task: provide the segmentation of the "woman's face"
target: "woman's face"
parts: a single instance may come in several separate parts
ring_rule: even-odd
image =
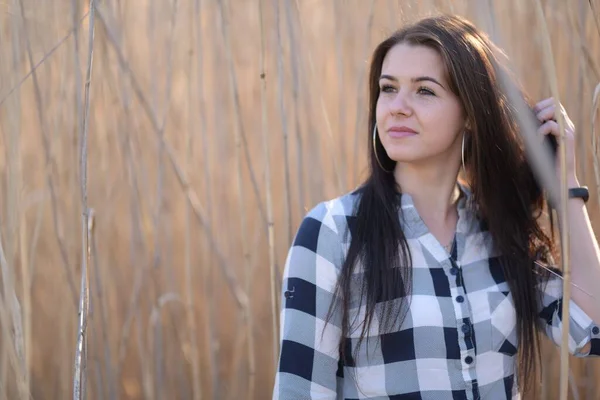
[[[380,80],[380,93],[377,101],[376,112],[377,127],[380,140],[388,155],[391,159],[400,163],[447,162],[454,159],[459,160],[462,136],[465,126],[465,117],[463,108],[459,99],[449,88],[448,75],[441,57],[437,52],[429,47],[405,44],[398,44],[389,50],[383,62]]]

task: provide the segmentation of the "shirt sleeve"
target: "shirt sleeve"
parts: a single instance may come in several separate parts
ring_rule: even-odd
[[[562,336],[563,320],[562,315],[563,293],[563,282],[560,270],[554,268],[550,268],[551,274],[547,282],[540,283],[538,287],[541,292],[542,302],[539,314],[544,333],[559,347],[562,343]],[[592,356],[600,356],[600,328],[571,298],[569,306],[569,334],[568,345],[570,354],[580,358]],[[583,350],[588,344],[592,344],[588,351]]]
[[[329,307],[334,297],[334,289],[343,258],[341,233],[328,203],[321,203],[309,212],[302,221],[286,259],[282,284],[280,324],[280,350],[273,394],[273,400],[328,399],[336,399],[341,378],[341,368],[339,362],[339,345],[341,333],[341,314],[336,311],[325,325]]]

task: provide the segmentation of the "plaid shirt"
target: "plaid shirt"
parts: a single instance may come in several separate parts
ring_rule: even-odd
[[[362,342],[357,359],[342,363],[339,356],[341,316],[336,313],[325,328],[324,323],[339,271],[349,246],[348,221],[352,219],[352,210],[358,197],[357,193],[349,193],[333,200],[321,203],[311,210],[303,220],[287,257],[283,279],[280,355],[272,399],[291,400],[316,399],[449,399],[519,399],[515,379],[515,359],[517,349],[516,316],[511,294],[491,245],[491,237],[476,217],[463,195],[458,205],[459,217],[453,252],[449,254],[430,232],[418,214],[411,197],[405,194],[401,198],[401,225],[407,239],[413,263],[413,281],[409,310],[400,328],[384,334],[378,333],[378,322],[375,315],[369,334],[370,340]],[[569,352],[578,357],[600,354],[600,330],[575,303],[571,301]],[[561,279],[555,278],[538,289],[543,291],[543,305],[538,316],[549,338],[559,345],[561,341]],[[350,309],[350,319],[364,317],[364,304]],[[345,340],[355,348],[361,330],[356,328]],[[581,349],[591,341],[591,351],[585,355]],[[470,194],[463,188],[467,198]]]

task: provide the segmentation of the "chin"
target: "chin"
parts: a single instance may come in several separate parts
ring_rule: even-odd
[[[431,155],[424,154],[421,152],[409,149],[394,149],[393,151],[385,150],[389,158],[396,162],[405,163],[412,163],[421,161],[426,159],[430,157]]]

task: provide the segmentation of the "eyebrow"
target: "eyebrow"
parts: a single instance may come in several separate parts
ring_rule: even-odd
[[[419,77],[412,78],[411,81],[417,83],[415,82],[429,81],[434,83],[445,89],[445,87],[438,81],[434,78],[429,76],[417,76]],[[380,76],[380,80],[383,79],[387,79],[396,82],[399,80],[395,77],[390,75],[385,75],[385,74]]]

